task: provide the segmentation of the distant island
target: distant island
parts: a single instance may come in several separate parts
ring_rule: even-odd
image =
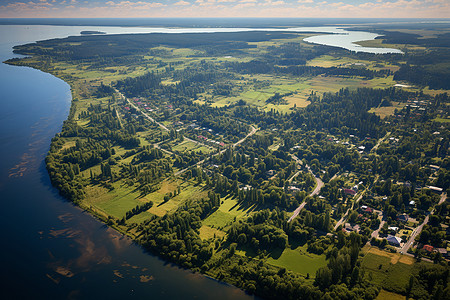
[[[102,34],[106,34],[106,32],[96,31],[81,31],[80,34],[83,35],[91,35]]]

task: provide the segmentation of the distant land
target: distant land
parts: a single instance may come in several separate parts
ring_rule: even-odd
[[[83,35],[87,35],[102,34],[106,34],[106,32],[96,31],[81,31],[80,34]]]

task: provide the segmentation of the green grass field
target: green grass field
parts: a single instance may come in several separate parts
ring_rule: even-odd
[[[373,108],[369,110],[370,113],[374,113],[382,119],[387,117],[388,116],[393,116],[396,109],[400,111],[402,109],[405,107],[406,103],[402,103],[394,102],[392,104],[394,105],[386,107],[381,107]]]
[[[307,246],[305,245],[295,249],[285,248],[278,258],[268,257],[267,262],[273,265],[286,268],[287,269],[301,274],[306,276],[309,272],[310,277],[314,277],[318,269],[326,265],[325,255],[318,255],[310,253],[306,251]]]
[[[218,209],[204,220],[203,223],[205,225],[225,230],[233,221],[235,219],[237,220],[246,217],[250,215],[254,207],[243,207],[238,204],[237,200],[233,198],[228,197],[221,200],[223,202]]]
[[[128,211],[140,204],[144,203],[145,201],[140,200],[140,193],[134,191],[130,188],[124,185],[119,182],[112,184],[116,188],[111,191],[103,187],[97,185],[95,186],[88,186],[86,189],[87,196],[84,202],[89,205],[96,207],[108,214],[113,216],[117,218],[121,218],[126,215],[124,214]]]
[[[408,284],[411,274],[416,274],[421,266],[427,264],[426,262],[416,262],[414,258],[409,256],[398,254],[400,253],[389,253],[372,247],[365,255],[362,261],[361,266],[372,279],[373,283],[391,292],[404,293],[406,285]]]
[[[405,298],[405,296],[398,294],[386,291],[386,290],[381,289],[376,299],[377,300],[404,300]]]

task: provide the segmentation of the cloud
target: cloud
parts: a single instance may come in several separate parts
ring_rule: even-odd
[[[176,6],[186,6],[191,4],[191,3],[186,1],[180,0],[182,1],[179,1],[173,4]]]
[[[135,2],[125,1],[117,2],[109,1],[105,3],[116,8],[127,9],[125,10],[140,9],[148,9],[153,8],[164,7],[168,5],[157,2],[145,2],[141,1]]]
[[[278,1],[266,0],[266,2],[261,5],[266,6],[277,6],[285,4],[285,2],[280,0]]]
[[[383,17],[388,18],[447,18],[450,14],[450,4],[448,0],[361,0],[357,1],[339,0],[210,0],[177,0],[173,1],[151,0],[103,0],[109,2],[97,1],[75,0],[19,0],[8,4],[0,5],[0,17],[131,17],[257,17],[326,17],[346,18],[350,17],[371,18]]]
[[[234,6],[234,9],[240,9],[244,8],[255,7],[256,5],[256,4],[252,2],[249,2],[245,3],[240,3]]]

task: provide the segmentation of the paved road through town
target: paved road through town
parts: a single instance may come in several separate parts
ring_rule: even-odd
[[[425,224],[426,225],[427,224],[429,219],[429,215],[427,215],[424,220],[423,223],[414,229],[410,237],[406,243],[400,248],[399,252],[404,254],[408,253],[407,252],[414,242],[417,236],[419,236]],[[443,203],[446,199],[448,194],[444,193],[441,196],[439,203],[436,205],[439,205]],[[432,211],[430,214],[434,214],[434,207]]]
[[[313,173],[308,165],[306,165],[306,166],[308,170],[314,177],[316,182],[316,186],[309,196],[319,195],[321,189],[324,185],[323,181],[320,178],[313,174]],[[294,211],[292,216],[289,218],[288,222],[290,222],[299,215],[299,214],[306,204],[306,202],[302,202]],[[301,160],[296,156],[292,154],[293,159],[299,164],[301,164]],[[291,179],[297,176],[300,171],[298,171]]]

